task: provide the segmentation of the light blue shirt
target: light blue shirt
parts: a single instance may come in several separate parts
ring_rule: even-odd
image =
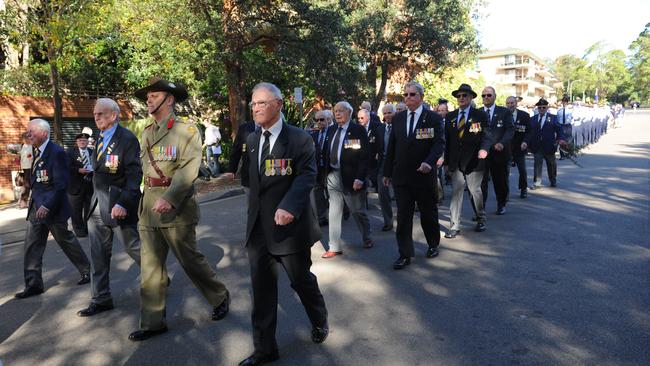
[[[461,113],[465,112],[464,113],[463,115],[465,119],[466,124],[469,118],[469,115],[471,107],[472,106],[468,106],[463,110],[459,110],[458,116],[457,119],[457,126],[460,121],[461,117]]]
[[[102,149],[96,153],[103,153],[106,149],[109,144],[112,137],[117,129],[118,123],[115,123],[112,127],[100,133],[101,134],[103,134],[103,142]]]
[[[559,124],[566,124],[564,123],[572,124],[573,120],[573,115],[572,110],[563,107],[563,108],[558,109],[556,116],[557,120]],[[564,119],[566,116],[566,122]]]

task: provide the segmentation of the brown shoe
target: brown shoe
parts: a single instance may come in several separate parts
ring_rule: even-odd
[[[342,251],[335,252],[333,251],[327,251],[320,257],[327,259],[332,258],[338,255],[342,255]]]

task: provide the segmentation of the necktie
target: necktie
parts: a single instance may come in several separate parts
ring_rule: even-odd
[[[411,134],[415,123],[415,112],[410,112],[410,119],[407,133],[407,137],[410,137]]]
[[[491,114],[490,112],[490,108],[485,107],[485,111],[488,116],[489,127],[490,126],[491,128],[492,120]]]
[[[267,130],[263,134],[264,138],[262,150],[260,160],[260,172],[263,172],[264,168],[265,167],[264,162],[269,154],[270,152],[270,140],[271,132]]]
[[[543,128],[545,120],[544,116],[541,116],[540,114],[540,132]]]
[[[392,124],[388,124],[386,129],[386,133],[384,141],[384,153],[387,153],[388,144],[390,139],[390,136],[392,128]]]
[[[88,156],[88,151],[86,150],[81,150],[82,158],[82,163],[84,168],[87,167],[89,159]]]
[[[319,143],[319,147],[322,151],[323,144],[324,130],[322,130],[319,132],[318,145]]]
[[[565,114],[566,109],[564,107],[563,110],[563,116],[562,123],[565,124],[566,124],[566,112]]]
[[[103,140],[104,135],[102,131],[99,135],[99,140],[97,148],[98,155],[97,156],[97,160],[99,160],[103,153],[104,139]]]
[[[32,168],[33,168],[37,161],[40,157],[40,150],[36,147],[34,147],[33,150],[33,155]]]
[[[331,151],[330,165],[333,166],[337,166],[339,162],[338,152],[339,148],[340,136],[342,131],[342,127],[338,127],[335,137],[332,144]]]
[[[465,126],[465,120],[464,111],[461,111],[461,115],[459,120],[458,123],[458,131],[459,129],[458,135],[459,139],[462,139],[464,134]]]

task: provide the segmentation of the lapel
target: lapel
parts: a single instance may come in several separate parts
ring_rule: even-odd
[[[151,142],[151,146],[155,145],[157,143],[161,140],[168,134],[171,129],[172,128],[167,128],[167,127],[164,123],[159,129],[156,133],[156,130],[155,132],[156,126],[152,127],[154,128],[154,132],[153,141]],[[172,115],[168,118],[176,118],[176,117]]]
[[[253,146],[248,146],[248,150],[252,156],[250,160],[253,167],[255,167],[254,172],[255,170],[254,178],[260,180],[259,169],[259,161],[258,154],[259,144],[261,136],[261,129],[254,131],[253,133]]]

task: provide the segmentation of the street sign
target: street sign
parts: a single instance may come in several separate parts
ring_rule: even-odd
[[[297,104],[301,104],[302,102],[302,89],[301,87],[298,87],[294,88],[294,102]]]

